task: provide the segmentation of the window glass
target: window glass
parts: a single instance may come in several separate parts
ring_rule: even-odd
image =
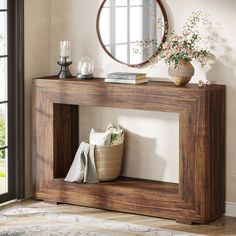
[[[115,43],[126,43],[127,41],[127,8],[125,7],[123,8],[116,8],[116,14],[115,27],[116,33],[115,31],[115,36],[116,40]]]
[[[115,0],[116,6],[127,6],[127,2],[128,4],[127,0]]]
[[[6,193],[8,191],[7,188],[8,184],[7,183],[7,173],[8,167],[7,169],[8,164],[7,155],[7,148],[3,148],[5,149],[0,149],[0,194]],[[6,146],[7,144],[7,104],[0,104],[0,148],[2,148]]]
[[[137,6],[142,5],[143,1],[144,0],[130,0],[130,5],[133,6]]]
[[[7,146],[7,104],[0,104],[0,148],[2,148],[6,146]],[[1,154],[0,157],[1,159]]]
[[[141,41],[142,39],[142,7],[131,7],[130,10],[130,41],[132,42]]]
[[[0,0],[0,9],[6,9],[7,7],[7,1],[5,0]]]
[[[4,55],[7,54],[7,19],[6,21],[7,17],[7,13],[5,12],[0,12],[0,55]]]
[[[7,58],[0,58],[0,102],[8,100],[7,99]]]
[[[7,153],[8,155],[7,149],[3,149],[5,150],[0,150],[0,194],[3,194],[8,192],[7,175],[8,177],[7,172],[8,168],[6,167],[8,167],[7,162],[8,164],[8,157]]]
[[[116,51],[115,55],[116,55],[115,57],[120,61],[128,63],[127,52],[127,44],[123,44],[125,45],[117,45],[116,47]]]

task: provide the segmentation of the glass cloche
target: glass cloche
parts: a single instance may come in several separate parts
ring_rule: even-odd
[[[94,64],[91,58],[87,57],[82,57],[78,63],[77,64],[77,78],[84,79],[88,78],[92,78],[93,76]]]

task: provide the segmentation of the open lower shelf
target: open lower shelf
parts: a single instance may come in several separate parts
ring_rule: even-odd
[[[169,183],[165,182],[148,180],[140,179],[125,177],[121,177],[116,180],[111,182],[105,182],[99,183],[99,184],[107,186],[116,187],[120,187],[135,190],[133,191],[141,189],[147,191],[154,191],[154,192],[159,194],[159,196],[175,196],[175,198],[178,194],[178,184],[173,183]]]
[[[52,182],[54,186],[56,186],[61,189],[62,188],[67,188],[68,190],[72,188],[87,189],[94,189],[99,190],[99,189],[103,190],[116,189],[119,191],[124,192],[129,191],[133,191],[134,194],[142,192],[150,192],[150,194],[154,194],[155,195],[159,198],[164,197],[164,198],[169,197],[175,199],[178,197],[178,184],[158,181],[147,180],[139,179],[125,177],[121,177],[113,181],[107,182],[102,182],[94,184],[82,183],[78,183],[74,182],[74,183],[63,181],[65,180],[61,178],[55,179]]]
[[[170,210],[174,213],[172,217],[176,217],[177,212],[173,211],[179,203],[178,184],[147,180],[137,179],[124,177],[120,177],[119,179],[109,182],[102,182],[94,184],[67,182],[62,178],[57,178],[50,181],[46,189],[42,189],[42,191],[37,193],[36,198],[45,200],[45,201],[57,203],[67,203],[98,208],[114,210],[133,213],[137,213],[138,210],[140,214],[166,217],[166,214],[171,214]]]

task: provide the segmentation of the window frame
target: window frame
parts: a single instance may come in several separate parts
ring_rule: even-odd
[[[24,162],[24,1],[11,0],[7,0],[7,38],[8,42],[7,47],[8,47],[7,54],[8,61],[7,66],[8,73],[7,80],[7,85],[8,95],[7,99],[8,103],[8,168],[8,192],[4,194],[0,195],[0,203],[15,199],[20,199],[24,198],[25,194]]]

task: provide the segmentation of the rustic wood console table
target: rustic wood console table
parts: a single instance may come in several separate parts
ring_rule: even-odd
[[[206,223],[218,217],[224,212],[225,204],[225,86],[219,85],[212,85],[206,88],[200,88],[196,85],[191,84],[186,87],[177,87],[171,83],[163,82],[151,82],[147,84],[135,85],[104,83],[102,79],[95,79],[87,81],[81,81],[74,79],[60,80],[54,77],[33,79],[32,123],[33,129],[33,163],[35,198],[57,203],[67,203],[146,215],[175,219],[179,222],[192,223]],[[94,184],[88,184],[68,183],[63,180],[68,171],[78,147],[78,105],[98,106],[147,110],[179,113],[180,120],[179,155],[179,184],[128,178],[121,178],[113,182]]]

